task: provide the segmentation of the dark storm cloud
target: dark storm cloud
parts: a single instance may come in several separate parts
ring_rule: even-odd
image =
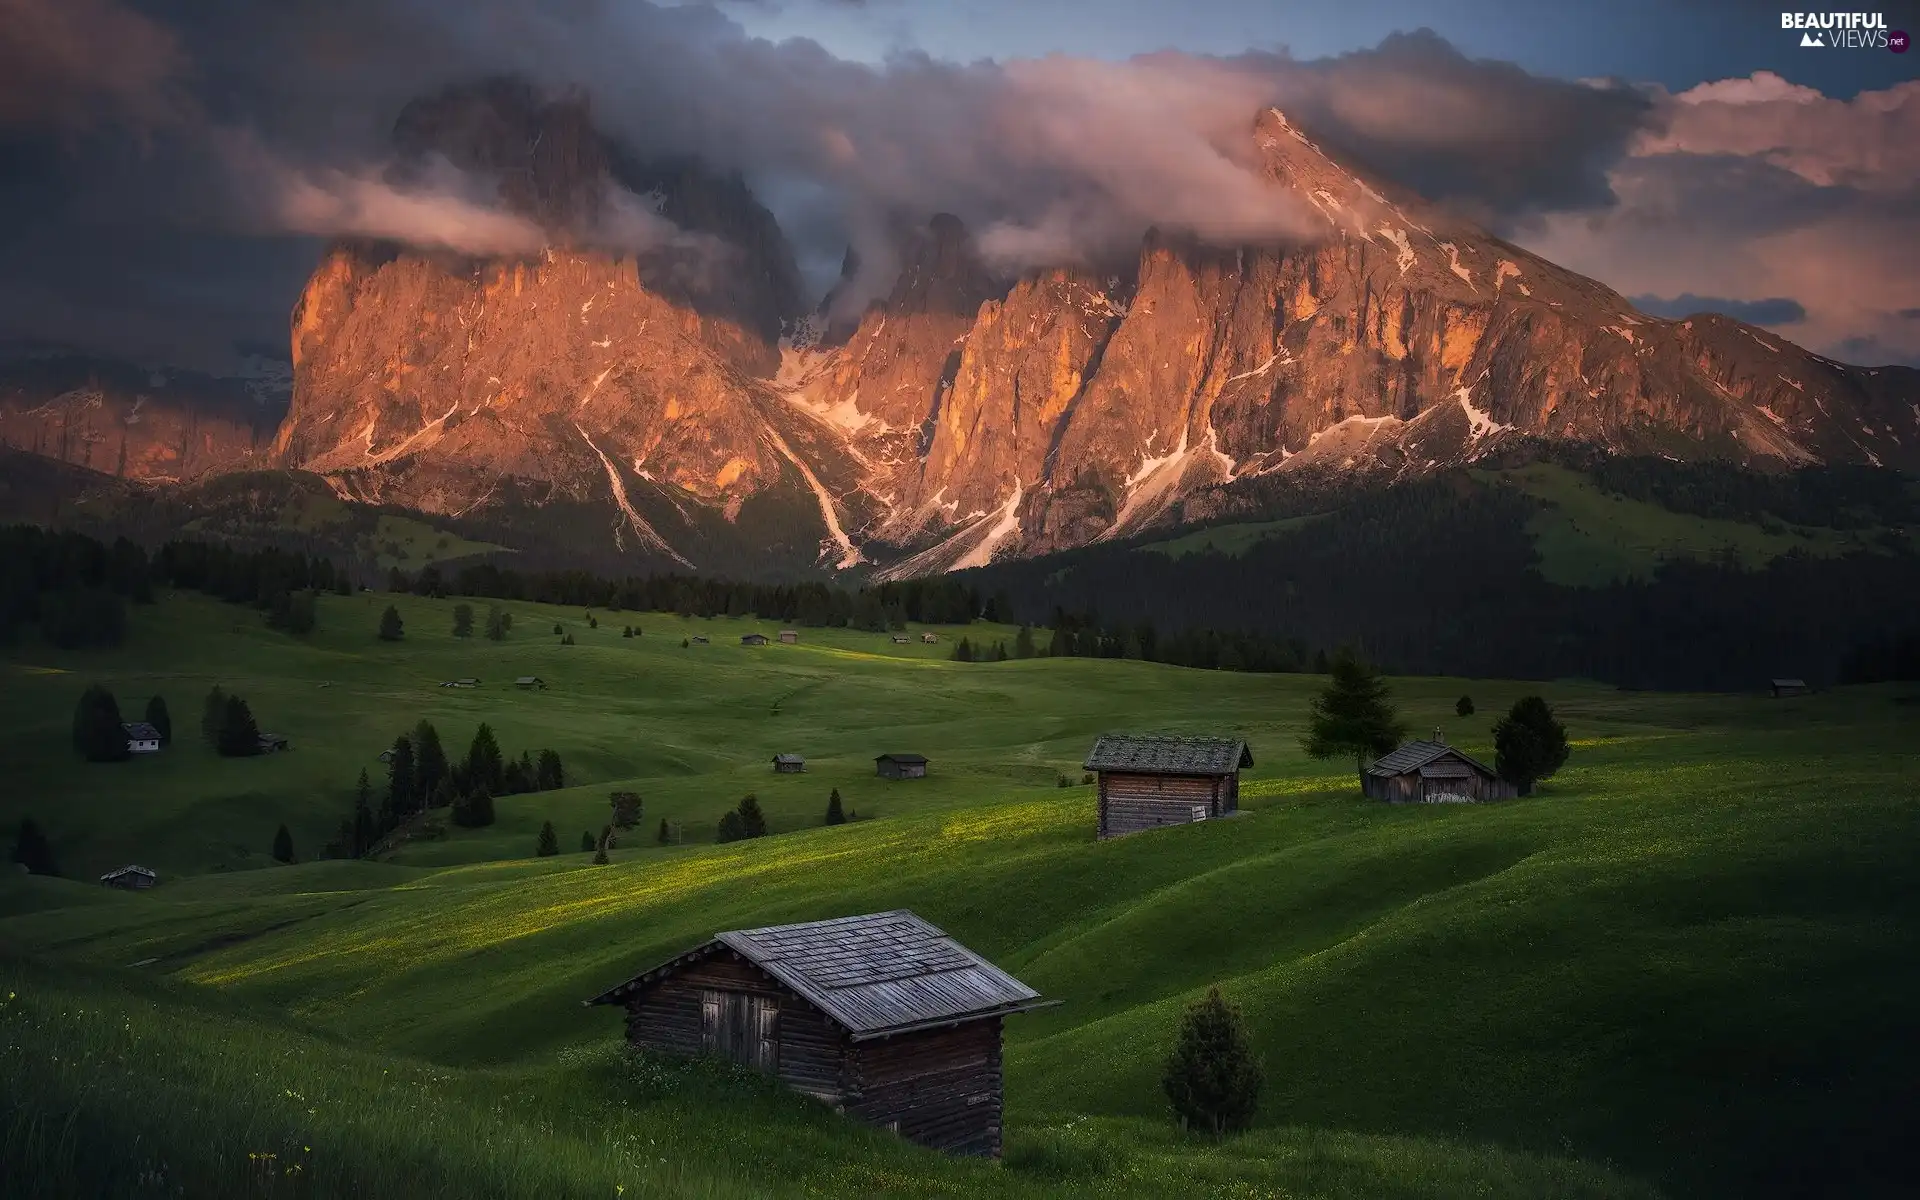
[[[1746,301],[1684,293],[1676,297],[1638,296],[1630,300],[1636,308],[1651,315],[1679,319],[1702,313],[1716,313],[1755,325],[1778,325],[1798,323],[1806,320],[1806,309],[1792,298],[1778,297]]]
[[[74,12],[111,34],[94,53],[128,67],[107,83],[70,49],[43,70],[45,100],[10,89],[5,118],[25,141],[108,124],[139,137],[138,148],[87,144],[22,168],[32,178],[0,186],[0,320],[28,320],[46,297],[68,290],[61,329],[83,325],[85,288],[61,280],[105,280],[119,264],[156,263],[151,279],[177,279],[161,328],[183,324],[195,302],[175,254],[141,242],[224,246],[208,273],[237,289],[201,298],[212,346],[281,331],[291,299],[281,271],[262,272],[256,294],[242,296],[250,255],[225,243],[260,238],[265,259],[311,250],[307,238],[354,232],[478,251],[528,249],[540,232],[496,205],[489,181],[432,173],[392,186],[388,134],[399,108],[416,95],[488,74],[517,73],[549,92],[584,88],[600,126],[641,153],[692,153],[744,174],[779,216],[817,283],[828,282],[849,242],[858,250],[869,293],[890,279],[894,230],[938,211],[957,212],[1008,269],[1127,251],[1151,224],[1230,242],[1308,237],[1313,227],[1248,161],[1251,118],[1275,102],[1326,144],[1358,155],[1377,171],[1495,222],[1608,203],[1607,166],[1656,110],[1634,89],[1542,79],[1508,64],[1467,59],[1432,33],[1392,36],[1375,49],[1309,63],[1267,54],[1224,59],[1165,52],[1118,63],[1068,57],[958,64],[906,53],[877,66],[839,59],[810,41],[757,41],[712,5],[658,6],[639,0],[147,0],[137,8],[104,0],[0,0],[0,12],[29,18],[0,30],[0,64],[38,59],[45,46],[74,46]],[[625,220],[609,241],[675,237],[636,205],[611,205]]]

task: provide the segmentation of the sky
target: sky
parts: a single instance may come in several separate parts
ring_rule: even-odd
[[[1276,102],[1324,143],[1544,256],[1602,281],[1657,315],[1720,310],[1847,362],[1920,364],[1920,53],[1873,48],[1802,48],[1775,8],[1729,0],[1259,2],[1255,0],[945,0],[737,0],[681,5],[619,0],[0,0],[0,341],[61,343],[146,361],[224,370],[240,347],[281,349],[298,290],[330,236],[377,236],[460,253],[525,253],[543,234],[499,202],[497,181],[398,159],[390,131],[408,101],[482,76],[517,74],[545,93],[584,91],[602,130],[643,154],[697,154],[744,176],[781,221],[814,287],[825,289],[850,244],[859,251],[868,290],[884,290],[894,230],[938,211],[956,211],[1012,271],[1124,251],[1155,223],[1223,241],[1287,238],[1298,230],[1234,147],[1257,109]],[[643,249],[682,236],[630,196],[612,195],[593,238],[612,249]],[[1920,31],[1920,0],[1880,8],[1887,29]]]

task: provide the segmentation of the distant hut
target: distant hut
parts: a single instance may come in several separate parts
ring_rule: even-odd
[[[476,677],[463,677],[453,681],[454,686],[464,688],[471,688],[479,686],[482,680]]]
[[[586,1002],[625,1007],[627,1040],[637,1047],[674,1056],[713,1054],[759,1069],[867,1124],[891,1130],[919,1144],[953,1153],[997,1158],[1001,1152],[1003,1111],[1002,1019],[1049,1004],[1031,989],[907,910],[724,933]]]
[[[711,643],[709,637],[702,635],[695,635],[690,638],[691,644],[698,645],[706,645]]]
[[[516,678],[515,683],[516,687],[523,690],[546,690],[548,685],[540,677],[534,676],[525,676]]]
[[[274,753],[289,750],[291,745],[288,737],[274,733],[261,733],[258,738],[257,746],[259,753],[264,754]]]
[[[938,634],[929,631],[921,633],[920,638],[921,642],[927,644],[936,644],[939,640]]]
[[[1518,789],[1478,760],[1447,744],[1438,728],[1431,739],[1409,741],[1365,768],[1360,777],[1364,794],[1370,798],[1397,803],[1420,802],[1471,802],[1515,798]]]
[[[1773,698],[1782,698],[1807,694],[1811,690],[1803,679],[1773,679],[1771,683],[1771,693]]]
[[[907,636],[903,634],[900,634],[891,636],[891,642],[894,644],[904,645],[910,643],[911,639]]]
[[[769,644],[770,639],[766,635],[758,633],[752,633],[741,636],[740,643],[744,646],[763,646]]]
[[[928,759],[921,755],[910,753],[888,753],[876,757],[877,774],[883,778],[899,780],[904,779],[924,778],[927,773]]]
[[[126,740],[126,748],[131,754],[156,753],[161,749],[161,739],[158,729],[150,723],[142,721],[122,723],[121,727]]]
[[[157,873],[151,869],[137,865],[130,865],[105,873],[98,878],[101,885],[126,890],[145,890],[153,887],[157,882]]]
[[[1097,838],[1105,839],[1161,827],[1219,818],[1238,811],[1238,771],[1254,765],[1250,751],[1243,740],[1213,737],[1102,735],[1084,762],[1084,769],[1098,774]]]
[[[796,644],[799,636],[796,630],[787,629],[779,631],[778,637],[780,642],[784,644]]]
[[[773,770],[778,773],[802,773],[805,769],[805,761],[802,755],[788,753],[779,753],[772,758]]]
[[[381,751],[377,757],[380,762],[384,764],[390,764],[393,760],[395,756],[393,749],[387,749]]]

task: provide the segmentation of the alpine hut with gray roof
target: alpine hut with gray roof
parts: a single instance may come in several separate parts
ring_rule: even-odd
[[[1109,734],[1098,738],[1083,767],[1098,774],[1098,838],[1105,839],[1157,828],[1223,817],[1238,811],[1238,771],[1254,764],[1244,740],[1213,737],[1143,736]]]
[[[922,1145],[952,1153],[999,1157],[1002,1138],[1002,1018],[1048,1004],[1037,993],[907,910],[724,933],[595,997],[588,1005],[622,1005],[630,1044],[677,1057],[711,1053],[759,1069],[861,1121],[891,1130]]]
[[[1518,790],[1482,762],[1447,744],[1437,728],[1431,739],[1408,741],[1368,766],[1360,773],[1363,792],[1369,798],[1398,803],[1472,802],[1515,798]]]

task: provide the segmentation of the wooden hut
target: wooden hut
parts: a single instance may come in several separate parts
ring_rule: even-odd
[[[1002,1018],[1047,1004],[1037,993],[907,910],[724,933],[587,1001],[589,1005],[621,1005],[626,1011],[626,1038],[637,1047],[678,1056],[714,1054],[759,1069],[865,1123],[889,1129],[925,1146],[954,1153],[999,1157],[1002,1131]]]
[[[710,644],[710,640],[707,636],[701,635],[693,635],[690,639],[691,644],[698,645],[705,645]]]
[[[99,881],[102,885],[127,890],[146,890],[157,884],[157,873],[151,869],[137,865],[129,865],[106,873],[99,877]]]
[[[1774,679],[1770,681],[1772,698],[1782,698],[1807,694],[1810,690],[1804,680],[1796,679]]]
[[[269,732],[259,734],[257,746],[259,753],[266,754],[284,751],[291,749],[290,739],[284,735]]]
[[[1360,774],[1364,794],[1370,798],[1397,803],[1420,802],[1471,802],[1515,798],[1518,789],[1480,761],[1446,744],[1438,729],[1430,740],[1411,740],[1368,766]]]
[[[147,721],[121,723],[121,727],[126,741],[126,748],[130,754],[157,753],[161,748],[162,741],[158,729]]]
[[[911,639],[903,634],[890,636],[892,644],[902,645],[909,644]]]
[[[924,778],[927,773],[928,759],[921,755],[910,753],[889,753],[875,757],[877,773],[882,778],[899,780],[904,779]]]
[[[740,644],[744,646],[766,646],[770,640],[766,635],[758,633],[752,633],[740,636]]]
[[[545,690],[548,685],[538,676],[524,676],[516,678],[515,686],[523,690]]]
[[[778,638],[781,643],[786,644],[796,644],[799,636],[796,630],[787,629],[779,631]]]
[[[938,634],[929,631],[921,633],[920,638],[921,642],[927,644],[936,644],[939,640]]]
[[[1104,839],[1166,826],[1218,818],[1238,811],[1238,771],[1254,764],[1244,740],[1216,737],[1102,735],[1084,762],[1084,769],[1098,774],[1097,838]]]
[[[773,770],[778,773],[802,773],[805,768],[805,762],[803,756],[790,753],[779,753],[772,758]]]

